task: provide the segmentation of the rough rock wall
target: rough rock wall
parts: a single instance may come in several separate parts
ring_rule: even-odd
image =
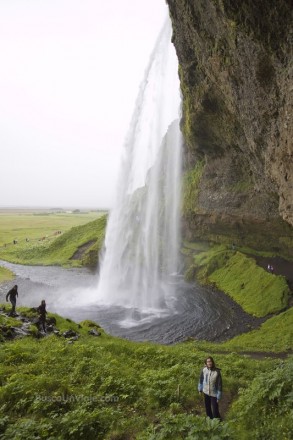
[[[293,246],[293,199],[292,112],[292,51],[293,39],[292,28],[293,18],[291,2],[284,0],[244,0],[237,2],[233,0],[167,0],[173,27],[173,40],[179,60],[179,71],[183,101],[182,130],[186,141],[185,152],[184,228],[186,238],[206,237],[220,241],[224,239],[289,253]],[[192,179],[192,173],[197,163],[197,179]]]

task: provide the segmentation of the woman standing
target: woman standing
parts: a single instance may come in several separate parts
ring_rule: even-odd
[[[218,403],[221,397],[222,391],[222,379],[220,369],[215,367],[215,363],[212,357],[208,357],[205,361],[205,366],[202,370],[200,376],[198,387],[198,390],[201,394],[203,391],[205,403],[206,415],[212,419],[215,418],[221,418],[219,412]]]

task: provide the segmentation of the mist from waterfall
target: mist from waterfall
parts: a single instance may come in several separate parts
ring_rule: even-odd
[[[172,310],[176,294],[174,278],[178,272],[180,232],[179,225],[181,183],[181,136],[179,128],[180,108],[180,94],[178,72],[178,63],[174,48],[171,42],[171,24],[169,18],[159,36],[141,84],[123,154],[115,202],[108,220],[104,253],[101,257],[101,263],[98,287],[98,303],[121,306],[144,313],[158,314]]]

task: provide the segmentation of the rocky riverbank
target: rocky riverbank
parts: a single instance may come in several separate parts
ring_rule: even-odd
[[[75,323],[69,319],[65,320],[68,324],[68,329],[66,330],[58,328],[56,317],[50,316],[46,318],[45,331],[43,328],[39,318],[37,310],[34,308],[26,308],[28,309],[21,308],[22,311],[17,313],[11,314],[9,306],[2,305],[0,308],[0,343],[2,341],[17,339],[28,336],[32,336],[38,339],[45,337],[51,334],[64,338],[70,343],[78,340],[80,335],[78,331],[72,329],[73,326],[76,327]],[[98,324],[87,322],[88,327],[92,327],[88,330],[88,334],[94,336],[100,336],[101,332],[96,329],[100,328]],[[77,324],[78,328],[81,329],[83,325]]]

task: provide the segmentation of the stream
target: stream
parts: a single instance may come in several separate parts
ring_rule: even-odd
[[[249,330],[258,326],[264,320],[255,318],[245,313],[240,306],[222,292],[195,284],[186,283],[181,275],[174,278],[173,282],[176,288],[176,295],[173,306],[176,312],[161,311],[157,313],[141,313],[137,310],[114,306],[106,306],[97,302],[97,275],[88,269],[82,268],[67,269],[55,266],[27,266],[15,264],[0,260],[0,265],[11,270],[17,275],[15,280],[0,284],[0,302],[5,303],[5,296],[7,292],[14,284],[18,285],[19,296],[17,306],[37,307],[43,298],[47,302],[47,310],[78,322],[89,319],[99,324],[109,334],[136,341],[149,341],[165,344],[170,344],[183,341],[190,337],[202,340],[222,341]]]

